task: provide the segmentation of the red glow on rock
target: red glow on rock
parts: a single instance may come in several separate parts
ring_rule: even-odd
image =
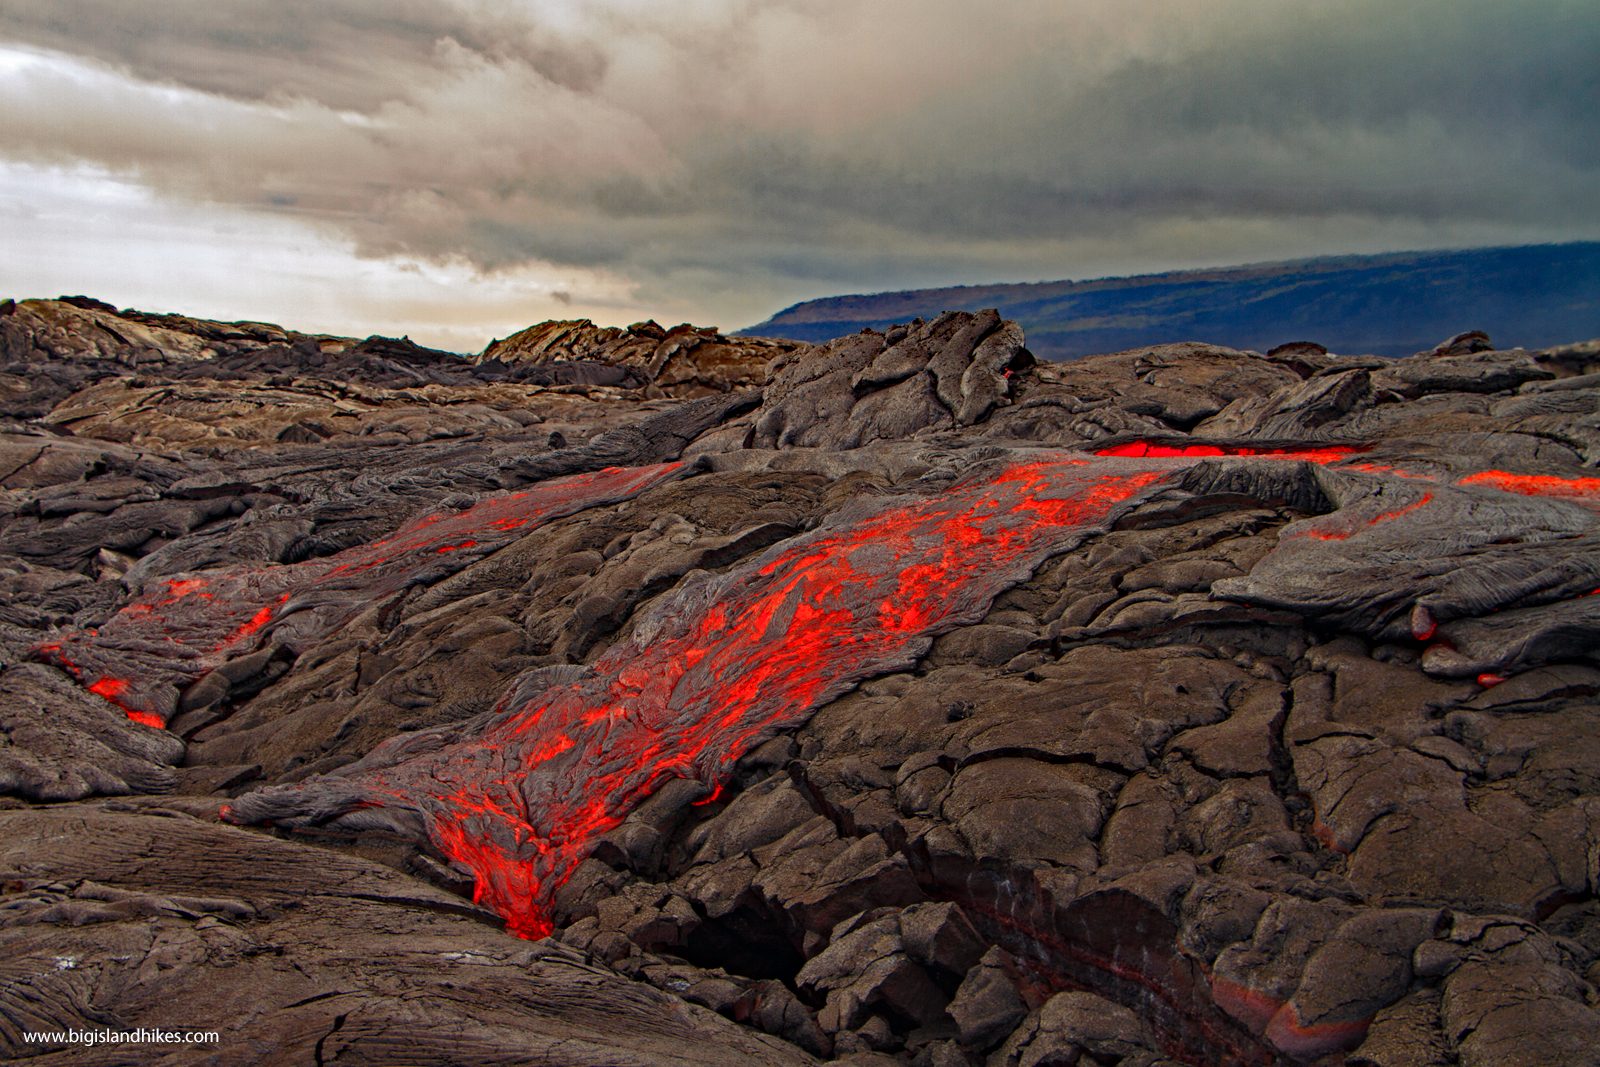
[[[248,621],[242,625],[223,641],[225,647],[245,641],[259,633],[272,619],[275,607],[281,607],[287,600],[290,595],[286,593],[279,598],[276,604],[264,606]]]
[[[1024,881],[1020,895],[1012,878],[975,874],[944,885],[949,897],[967,911],[982,932],[999,934],[997,941],[1028,969],[1021,982],[1042,1000],[1059,991],[1088,989],[1133,1009],[1156,1027],[1158,1040],[1169,1059],[1198,1067],[1225,1064],[1231,1067],[1283,1067],[1239,1021],[1218,1010],[1208,967],[1177,949],[1177,930],[1162,935],[1168,921],[1149,908],[1149,903],[1113,888],[1068,902],[1045,890],[1033,896]],[[1232,992],[1249,999],[1256,991],[1225,978],[1224,1000]],[[1283,1002],[1272,999],[1262,1018],[1262,1027]]]
[[[1357,463],[1343,463],[1340,469],[1412,479],[1438,482],[1437,478],[1432,475],[1415,469],[1409,470],[1403,468],[1381,464]]]
[[[1143,441],[1134,441],[1098,451],[1094,454],[1105,457],[1167,458],[1182,457],[1219,457],[1227,454],[1221,448],[1214,446],[1171,446],[1155,444]]]
[[[97,694],[108,700],[115,702],[117,698],[126,693],[129,688],[128,682],[122,679],[107,677],[103,677],[88,687],[89,691]]]
[[[571,737],[565,734],[559,734],[532,751],[527,755],[528,763],[540,763],[572,748],[575,744]]]
[[[1213,974],[1211,981],[1212,998],[1216,1006],[1243,1024],[1252,1032],[1258,1035],[1263,1033],[1273,1018],[1284,1006],[1284,1001],[1226,977]]]
[[[1484,471],[1463,478],[1457,484],[1464,486],[1482,486],[1520,494],[1561,499],[1591,507],[1600,507],[1600,478],[1566,478],[1544,475],[1520,475],[1499,471]]]
[[[1415,511],[1427,505],[1432,499],[1432,492],[1425,492],[1418,500],[1394,510],[1373,515],[1361,515],[1353,509],[1342,510],[1314,520],[1308,520],[1287,538],[1306,537],[1321,540],[1344,540],[1362,532],[1366,529]]]
[[[498,548],[539,525],[601,503],[616,503],[684,473],[684,464],[672,463],[640,468],[621,468],[550,480],[525,491],[489,497],[472,508],[446,515],[430,514],[406,523],[388,538],[325,557],[285,566],[233,567],[170,577],[155,583],[96,632],[79,630],[33,650],[34,656],[66,669],[81,681],[97,676],[127,679],[120,703],[125,707],[170,716],[175,710],[175,694],[232,656],[253,652],[286,619],[295,618],[294,636],[285,643],[301,652],[366,609],[406,588],[420,572],[438,576],[441,567],[468,565],[475,555],[450,556],[450,550],[471,547]],[[171,648],[171,654],[158,658],[130,649]]]
[[[166,583],[170,598],[168,602],[175,601],[191,593],[205,588],[209,583],[207,579],[202,578],[173,579]]]
[[[1437,630],[1437,623],[1430,611],[1424,604],[1418,603],[1413,610],[1410,625],[1413,636],[1416,640],[1423,641],[1432,640]]]
[[[1333,852],[1348,856],[1350,850],[1339,843],[1334,830],[1324,824],[1320,818],[1316,818],[1311,827],[1312,833],[1324,847]]]
[[[89,691],[95,693],[123,710],[129,719],[144,725],[158,729],[165,729],[165,721],[159,716],[136,706],[130,706],[126,699],[133,688],[126,679],[104,676],[88,687]]]
[[[1306,1025],[1301,1023],[1295,1006],[1292,1001],[1278,1011],[1266,1028],[1264,1036],[1281,1051],[1298,1060],[1304,1061],[1333,1052],[1355,1048],[1364,1039],[1372,1021],[1371,1017],[1348,1021],[1337,1021]]]
[[[1478,676],[1476,680],[1479,685],[1487,688],[1491,688],[1502,684],[1508,680],[1507,676],[1494,673],[1483,673]]]
[[[1225,448],[1213,445],[1167,445],[1145,441],[1133,441],[1097,451],[1096,455],[1107,457],[1142,458],[1199,458],[1228,456],[1301,460],[1322,463],[1338,462],[1349,456],[1367,450],[1357,446],[1327,446],[1299,449],[1272,449],[1244,447]]]

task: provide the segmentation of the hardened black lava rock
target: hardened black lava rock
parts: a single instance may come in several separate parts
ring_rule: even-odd
[[[27,1044],[23,1032],[156,1027],[219,1031],[217,1044],[164,1050],[162,1062],[678,1063],[1169,1064],[1528,1065],[1598,1063],[1600,731],[1600,343],[1505,351],[1474,331],[1392,363],[1297,342],[1261,355],[1190,342],[1042,365],[996,314],[959,312],[811,347],[682,327],[543,323],[469,358],[379,337],[360,341],[128,311],[74,298],[0,305],[0,942],[0,1029],[12,1057],[83,1063],[84,1047]]]

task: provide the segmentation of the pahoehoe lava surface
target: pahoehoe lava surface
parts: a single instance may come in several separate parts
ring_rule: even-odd
[[[718,788],[740,757],[862,679],[911,667],[936,634],[979,620],[996,593],[1027,576],[1044,556],[1076,542],[1159,474],[1109,473],[1075,460],[1013,464],[924,500],[899,498],[844,507],[814,532],[798,536],[721,576],[687,581],[637,623],[632,640],[616,644],[571,683],[549,685],[550,667],[523,676],[486,720],[465,722],[444,734],[393,741],[334,779],[243,797],[228,815],[239,822],[338,821],[353,810],[358,827],[373,827],[385,805],[423,814],[429,839],[476,874],[479,900],[508,918],[512,929],[529,937],[549,933],[549,894],[632,808],[671,775]]]
[[[995,313],[955,313],[809,347],[676,327],[544,323],[469,359],[412,345],[122,311],[86,298],[0,304],[0,941],[6,946],[0,1022],[9,1058],[118,1063],[139,1050],[24,1041],[23,1033],[150,1026],[219,1030],[217,1044],[163,1051],[161,1063],[674,1063],[1155,1064],[1537,1065],[1600,1063],[1600,917],[1593,857],[1600,849],[1600,344],[1502,352],[1473,332],[1401,361],[1335,355],[1307,342],[1260,355],[1189,342],[1041,365]]]
[[[362,610],[413,587],[441,579],[552,518],[625,499],[682,471],[679,463],[640,468],[616,468],[546,481],[527,491],[504,493],[462,511],[432,511],[407,523],[390,536],[319,559],[275,567],[182,572],[148,584],[142,594],[93,631],[69,631],[58,640],[39,645],[34,654],[68,670],[91,690],[126,710],[132,719],[163,728],[178,709],[180,692],[228,660],[256,652],[268,639],[295,653],[314,646]]]

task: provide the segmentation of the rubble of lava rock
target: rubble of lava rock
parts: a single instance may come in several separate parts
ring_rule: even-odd
[[[129,311],[80,297],[0,304],[0,1036],[11,1059],[84,1063],[82,1046],[28,1043],[27,1032],[153,1027],[220,1031],[220,1043],[164,1050],[162,1063],[914,1064],[923,1067],[1254,1065],[1536,1067],[1600,1063],[1600,342],[1501,351],[1477,332],[1392,363],[1296,343],[1262,354],[1188,342],[1043,365],[995,312],[960,312],[815,346],[680,327],[542,323],[469,358],[386,338],[351,339]]]

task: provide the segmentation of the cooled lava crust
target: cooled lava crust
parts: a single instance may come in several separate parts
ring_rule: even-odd
[[[777,345],[761,391],[666,397],[652,378],[679,349],[628,340],[607,371],[563,372],[541,347],[541,375],[371,342],[340,387],[366,409],[297,416],[265,442],[203,452],[172,447],[219,420],[202,404],[155,421],[147,391],[197,389],[192,351],[145,344],[133,379],[113,340],[137,325],[236,347],[237,376],[203,386],[270,409],[272,393],[322,397],[334,338],[268,337],[83,304],[27,302],[3,316],[12,375],[43,412],[6,433],[4,668],[7,908],[50,936],[16,950],[69,961],[0,996],[0,1029],[12,1041],[41,1018],[138,1021],[154,1001],[113,982],[90,1007],[69,981],[85,959],[109,975],[135,965],[70,941],[78,925],[153,920],[204,946],[164,981],[217,998],[263,996],[257,963],[291,900],[339,898],[338,888],[271,887],[230,866],[346,864],[350,897],[455,926],[433,932],[447,966],[532,970],[630,1031],[574,1024],[495,985],[454,1000],[448,974],[404,1023],[384,968],[337,993],[343,963],[309,954],[297,987],[229,1031],[287,1062],[309,1049],[307,1006],[333,996],[344,1010],[311,1051],[373,1058],[396,1033],[426,1062],[482,1062],[583,1044],[574,1062],[788,1062],[870,1055],[919,1064],[1591,1063],[1600,1027],[1589,984],[1600,948],[1596,887],[1600,586],[1600,384],[1591,347],[1499,352],[1475,334],[1392,364],[1295,345],[1263,355],[1184,344],[1039,367],[1014,324],[966,312],[809,348]],[[210,873],[149,859],[159,848],[233,857]],[[145,823],[178,810],[202,817],[165,847]],[[231,915],[233,948],[217,949],[206,915]],[[82,397],[119,391],[127,405],[85,415]],[[454,1019],[473,1032],[454,1045],[423,1034]],[[77,839],[98,835],[46,857],[25,841]],[[398,386],[431,375],[431,403]]]

